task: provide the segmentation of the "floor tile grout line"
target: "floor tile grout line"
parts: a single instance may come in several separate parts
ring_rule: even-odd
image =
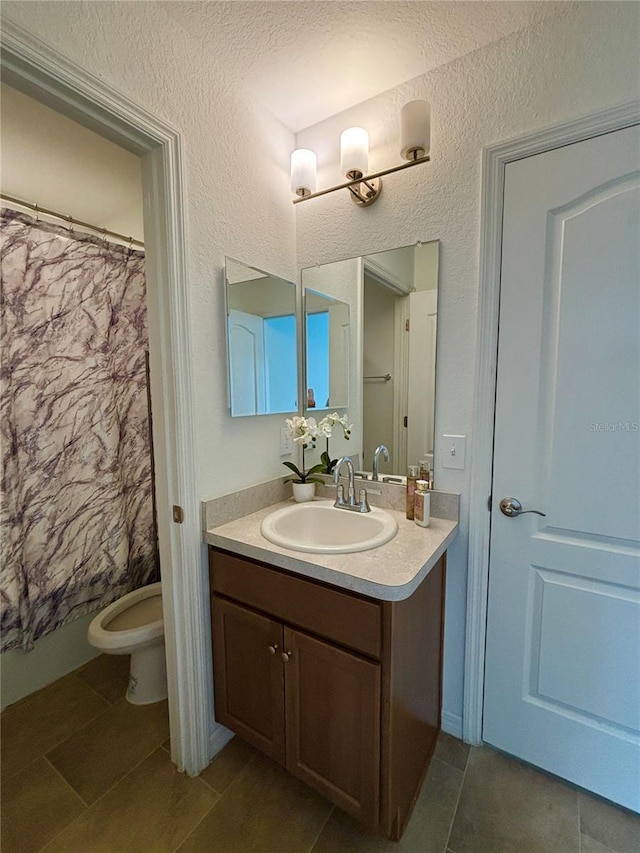
[[[90,724],[99,718],[111,708],[116,706],[107,704],[105,708],[103,708],[94,716],[88,720],[81,726],[46,750],[38,754],[29,764],[21,766],[18,770],[7,774],[5,770],[1,775],[7,779],[16,775],[24,770],[40,758],[46,758],[48,754],[66,742],[66,741],[80,732]],[[99,697],[102,701],[107,702],[103,697]],[[9,709],[7,708],[1,713],[4,714]],[[68,677],[74,674],[69,672]],[[58,682],[52,682],[53,685]],[[8,706],[10,708],[15,706]],[[63,676],[65,679],[67,676]],[[29,697],[25,697],[27,700]]]
[[[201,779],[211,790],[218,794],[221,799],[235,784],[242,775],[243,775],[250,765],[252,765],[259,755],[257,753],[251,756],[247,762],[239,771],[231,782],[227,786],[224,792],[220,792],[204,779]],[[220,753],[218,753],[212,760],[211,764]],[[196,778],[201,778],[201,773],[200,775]]]
[[[62,781],[80,801],[83,806],[83,810],[70,821],[43,844],[35,853],[41,853],[61,835],[74,823],[79,819],[87,812],[89,807],[84,800],[70,784],[68,781],[47,758],[43,754],[42,758],[51,768]]]
[[[87,810],[91,809],[99,803],[118,785],[122,782],[135,770],[160,748],[162,748],[162,744],[160,744],[153,747],[143,758],[130,768],[124,775],[119,778],[95,800],[91,803],[87,805]],[[64,780],[69,784],[72,789],[83,802],[85,801],[68,780]]]
[[[116,700],[116,702],[112,702],[103,695],[91,684],[85,681],[81,676],[77,674],[77,671],[74,671],[70,674],[75,676],[81,683],[106,702],[112,707],[116,705],[121,699]]]
[[[80,727],[48,749],[46,752],[42,753],[43,757],[47,757],[49,753],[53,752],[54,750],[63,745],[67,741],[78,734],[105,714],[112,708],[116,706],[108,705],[100,711],[100,712],[90,719],[88,720]]]
[[[86,811],[90,806],[77,790],[74,788],[70,782],[46,756],[42,756],[44,760],[55,773],[81,802]]]
[[[222,797],[218,792],[214,792],[218,794],[218,798],[194,825],[191,829],[180,842],[178,846],[172,848],[171,853],[178,853],[184,846],[202,823],[218,805]]]
[[[53,836],[47,840],[45,844],[38,849],[35,853],[41,853],[46,850],[47,847],[52,844],[77,821],[86,814],[89,809],[85,807],[84,811],[79,815],[77,816],[69,823]]]
[[[46,753],[41,753],[32,760],[18,768],[18,769],[12,772],[8,772],[6,769],[2,769],[0,776],[0,784],[4,785],[6,784],[15,777],[25,772],[34,765],[34,764],[42,759],[46,759]]]
[[[202,823],[211,813],[214,809],[218,808],[223,799],[228,792],[236,783],[239,778],[256,759],[256,755],[252,755],[243,767],[236,775],[226,788],[224,792],[219,791],[199,775],[194,777],[189,778],[197,779],[204,784],[206,788],[215,794],[217,798],[201,817],[194,825],[180,842],[178,846],[172,848],[171,853],[177,853],[186,844],[188,840]]]
[[[256,760],[257,754],[250,757],[247,763],[238,773],[222,793],[217,790],[204,779],[200,779],[209,789],[216,794],[218,798],[205,813],[182,840],[178,846],[172,849],[171,853],[177,853],[183,846],[206,818],[210,815],[213,810],[217,808],[225,796],[252,763]],[[196,778],[202,778],[199,776]]]
[[[50,844],[63,833],[73,824],[79,820],[89,811],[100,803],[107,795],[111,791],[138,767],[152,755],[157,749],[162,748],[161,745],[155,747],[139,762],[118,780],[92,803],[88,805],[86,802],[71,784],[47,758],[43,756],[57,774],[81,801],[85,807],[84,810],[54,836],[42,847],[35,853],[40,853]]]
[[[447,849],[454,853],[456,852],[450,846],[451,835],[459,807],[463,789],[465,782],[472,750],[474,746],[471,746],[466,759],[461,782],[452,816],[450,823],[444,848],[444,853],[447,853]]]
[[[189,839],[208,816],[218,807],[222,800],[224,795],[219,792],[203,780],[201,780],[211,791],[217,795],[217,798],[190,830],[180,842],[177,847],[173,847],[171,853],[177,853],[186,844]],[[232,782],[226,790],[234,784]]]
[[[0,713],[0,716],[13,709],[19,710],[19,706],[31,703],[36,695],[44,692],[57,685],[62,681],[74,675],[77,670],[72,670],[65,674],[21,697],[14,702],[9,703]]]
[[[93,803],[85,805],[85,810],[52,838],[48,840],[44,846],[35,853],[40,853],[50,844],[73,824],[81,818],[89,811],[95,807],[115,788],[121,783],[135,770],[159,749],[162,749],[162,744],[156,746],[143,758],[101,795]],[[218,798],[207,811],[201,820],[203,820],[218,803],[222,799],[222,795],[216,791],[198,776],[189,778],[197,779],[204,784],[207,788],[215,793]],[[62,775],[56,768],[51,765],[81,801],[85,803],[78,793]],[[185,842],[201,821],[198,822],[183,840],[180,846]],[[174,848],[175,851],[180,848]]]
[[[81,726],[63,739],[50,748],[46,752],[42,754],[45,757],[51,752],[59,747],[71,738],[78,734],[105,714],[111,709],[117,706],[107,704],[105,708],[101,709],[100,712],[87,721]],[[103,701],[107,701],[103,699]]]
[[[323,823],[317,835],[307,853],[312,853],[321,836],[326,828],[331,817],[334,813],[337,807],[332,803],[330,808],[325,821]]]

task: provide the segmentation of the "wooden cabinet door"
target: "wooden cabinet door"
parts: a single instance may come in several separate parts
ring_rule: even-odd
[[[380,748],[380,666],[367,660],[307,635],[284,627],[284,646],[290,660],[284,664],[286,689],[287,769],[372,829],[377,829],[379,808]]]
[[[283,764],[285,759],[284,676],[281,654],[283,629],[280,623],[213,595],[212,600],[212,625],[216,719],[269,756]]]

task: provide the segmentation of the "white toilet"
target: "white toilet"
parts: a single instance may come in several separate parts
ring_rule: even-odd
[[[107,654],[131,654],[129,683],[125,698],[132,704],[141,705],[154,703],[167,698],[167,685],[161,587],[159,582],[132,591],[114,602],[99,613],[92,621],[88,629],[87,639],[92,646]]]

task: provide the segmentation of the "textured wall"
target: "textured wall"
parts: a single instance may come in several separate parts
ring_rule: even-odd
[[[190,37],[163,10],[164,3],[6,2],[2,14],[180,131],[183,136],[187,201],[188,274],[190,279],[193,359],[197,396],[196,420],[198,497],[205,499],[282,474],[278,437],[283,420],[280,416],[233,420],[228,416],[223,288],[224,255],[228,255],[288,279],[295,279],[294,209],[289,196],[289,154],[293,147],[293,135],[256,103],[239,94],[238,81],[229,78],[216,50],[216,39],[224,36],[213,30],[206,46]]]
[[[636,3],[579,3],[552,21],[511,36],[442,67],[298,134],[297,145],[315,150],[319,158],[319,187],[339,183],[339,134],[345,128],[356,124],[368,128],[372,141],[371,168],[383,168],[399,162],[399,108],[414,97],[426,98],[432,105],[432,163],[386,177],[382,196],[371,208],[357,209],[344,191],[297,206],[298,264],[304,267],[421,241],[440,239],[440,283],[436,434],[465,434],[472,440],[468,460],[473,458],[474,407],[476,358],[482,147],[638,98],[640,74],[640,6]],[[453,720],[461,714],[462,704],[470,465],[463,471],[443,469],[436,463],[436,485],[461,492],[462,525],[460,535],[449,553],[445,656],[445,719]]]

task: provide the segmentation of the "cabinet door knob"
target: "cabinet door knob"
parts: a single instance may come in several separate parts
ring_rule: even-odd
[[[273,644],[275,645],[269,645],[268,648],[270,654],[275,656],[277,652],[278,648],[277,644]]]
[[[281,657],[282,661],[286,663],[287,662],[289,661],[292,655],[292,651],[286,651],[288,652],[283,652],[281,653]]]

